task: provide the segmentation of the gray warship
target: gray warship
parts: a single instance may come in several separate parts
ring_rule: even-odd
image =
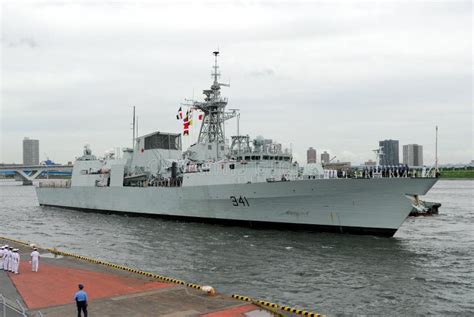
[[[369,234],[392,237],[408,216],[419,196],[426,194],[437,181],[435,177],[380,176],[375,174],[371,177],[338,177],[336,173],[327,174],[319,163],[303,168],[293,160],[292,152],[273,140],[260,137],[253,139],[239,132],[227,139],[225,133],[225,122],[239,116],[238,110],[226,110],[228,100],[221,95],[221,90],[226,84],[219,83],[218,52],[214,52],[213,81],[210,88],[203,91],[204,98],[200,101],[192,100],[187,103],[188,111],[199,113],[199,121],[195,116],[194,123],[200,123],[199,135],[195,144],[182,151],[182,133],[168,133],[159,131],[135,137],[133,148],[125,148],[121,157],[110,154],[102,158],[96,157],[87,145],[82,155],[75,160],[71,180],[40,182],[36,189],[39,205],[50,206],[88,211],[154,216],[203,222],[301,230],[332,231],[342,233]],[[179,113],[177,119],[183,119],[183,114]]]

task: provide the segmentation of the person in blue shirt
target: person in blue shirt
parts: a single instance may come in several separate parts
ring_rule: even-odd
[[[84,317],[88,317],[87,307],[87,303],[88,299],[87,294],[85,291],[83,291],[84,286],[81,284],[78,285],[79,291],[75,293],[74,299],[76,302],[77,309],[78,313],[77,317],[81,317],[81,310],[84,314]]]

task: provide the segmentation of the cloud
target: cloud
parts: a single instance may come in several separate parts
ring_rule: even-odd
[[[433,130],[435,125],[440,125],[440,157],[445,162],[471,161],[473,152],[472,97],[472,22],[470,2],[369,1],[364,3],[347,1],[287,2],[261,2],[121,1],[117,2],[77,1],[10,2],[2,2],[1,137],[2,146],[0,161],[21,161],[21,141],[25,135],[40,139],[41,148],[56,161],[69,161],[80,152],[84,143],[89,142],[96,153],[118,146],[129,145],[131,105],[137,106],[141,131],[180,131],[181,127],[173,120],[176,109],[184,98],[200,98],[200,91],[209,87],[213,48],[220,47],[221,82],[232,82],[232,87],[223,89],[223,95],[229,97],[229,108],[241,108],[240,131],[254,136],[263,135],[292,146],[297,157],[304,157],[309,146],[319,149],[330,148],[337,157],[359,163],[373,157],[373,150],[382,138],[400,139],[400,144],[415,143],[424,145],[426,161],[434,154]],[[236,131],[236,122],[228,122],[227,136]]]
[[[275,71],[273,69],[267,68],[263,68],[265,69],[257,70],[253,71],[249,73],[250,76],[257,77],[262,77],[273,76],[275,75]]]
[[[6,46],[10,47],[11,48],[23,47],[34,48],[38,47],[38,43],[37,42],[34,38],[30,37],[23,37],[16,40],[6,40],[2,39],[2,43],[5,42]]]

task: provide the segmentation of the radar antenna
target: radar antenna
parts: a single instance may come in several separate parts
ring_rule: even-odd
[[[224,122],[236,116],[238,112],[234,111],[226,112],[225,108],[228,102],[227,98],[221,96],[220,90],[222,86],[229,87],[229,84],[224,84],[219,82],[220,72],[219,73],[218,58],[220,52],[217,50],[213,52],[214,58],[213,72],[211,74],[213,78],[213,82],[210,88],[203,90],[204,98],[204,102],[191,100],[190,106],[200,110],[204,113],[198,139],[198,143],[208,143],[225,144],[225,137]]]

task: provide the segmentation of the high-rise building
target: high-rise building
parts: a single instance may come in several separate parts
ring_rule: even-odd
[[[39,140],[35,140],[25,137],[23,141],[23,164],[26,165],[39,165]]]
[[[315,149],[311,147],[307,150],[307,162],[308,164],[312,163],[316,163],[317,161],[317,153]]]
[[[322,164],[326,164],[330,162],[330,157],[329,152],[328,154],[325,150],[321,155],[321,162]]]
[[[413,144],[409,144],[407,145],[403,145],[403,162],[404,164],[408,164],[410,166],[422,166],[423,164],[423,146],[421,145]]]
[[[379,141],[379,147],[383,147],[382,148],[383,155],[380,158],[380,165],[398,165],[399,163],[399,141],[397,140],[392,140],[391,139],[387,140]]]

